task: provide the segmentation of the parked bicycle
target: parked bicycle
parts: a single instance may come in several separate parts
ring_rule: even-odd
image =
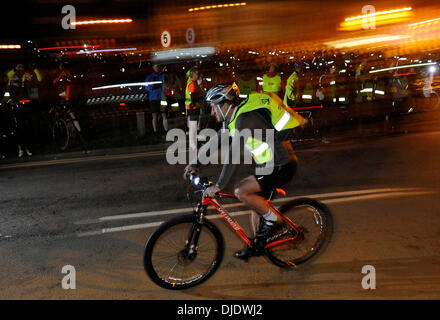
[[[75,115],[71,109],[71,105],[65,102],[61,102],[55,104],[50,108],[49,113],[52,117],[52,134],[53,140],[57,148],[62,151],[67,150],[73,139],[78,138],[82,144],[84,142],[81,131],[81,127]]]
[[[235,195],[221,192],[214,198],[200,196],[212,183],[205,177],[201,177],[191,174],[189,178],[189,188],[188,195],[198,194],[197,208],[190,214],[175,217],[166,221],[153,232],[147,241],[144,250],[143,260],[145,271],[152,281],[163,288],[177,290],[190,288],[201,284],[214,274],[222,262],[225,247],[223,235],[218,228],[206,218],[208,206],[213,206],[245,243],[254,256],[266,256],[269,261],[282,268],[294,268],[308,261],[324,248],[329,241],[333,230],[333,221],[331,213],[328,207],[314,199],[306,198],[300,198],[287,202],[279,208],[277,213],[283,221],[283,228],[263,243],[256,242],[246,235],[244,231],[231,215],[220,203],[218,199],[225,198],[236,199]],[[286,194],[283,190],[277,189],[272,191],[269,201],[277,193]]]
[[[31,142],[32,131],[31,129],[31,121],[29,117],[29,110],[25,109],[27,104],[31,102],[31,100],[19,100],[15,98],[11,98],[5,103],[0,105],[1,128],[0,129],[1,141],[2,149],[9,143],[15,144],[18,148],[18,156],[21,157],[25,154],[29,156],[33,154],[29,150]],[[5,157],[3,154],[4,150],[0,150],[1,156]]]

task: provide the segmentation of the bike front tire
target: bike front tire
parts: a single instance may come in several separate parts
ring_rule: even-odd
[[[224,242],[222,234],[217,227],[208,221],[204,221],[201,226],[199,238],[196,249],[196,256],[192,259],[186,259],[182,253],[185,250],[188,237],[192,229],[198,225],[195,216],[191,214],[176,217],[166,221],[153,232],[147,241],[144,250],[143,262],[146,273],[152,281],[161,287],[172,290],[179,290],[186,289],[197,286],[212,276],[216,271],[221,263],[224,253]]]

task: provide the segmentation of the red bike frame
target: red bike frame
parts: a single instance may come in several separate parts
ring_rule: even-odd
[[[239,224],[233,219],[227,210],[223,208],[221,204],[215,198],[207,197],[200,202],[205,206],[212,205],[217,211],[226,221],[232,228],[246,243],[248,247],[253,248],[251,241]],[[265,245],[264,249],[270,248],[286,243],[286,242],[295,240],[299,236],[299,231],[296,225],[294,224],[274,207],[269,200],[267,200],[272,208],[274,208],[275,213],[284,221],[295,230],[296,234],[294,237],[289,238],[271,242]],[[227,193],[219,192],[217,196],[226,198],[237,199],[235,195]],[[284,190],[280,189],[276,189],[277,192],[284,195],[286,194]]]

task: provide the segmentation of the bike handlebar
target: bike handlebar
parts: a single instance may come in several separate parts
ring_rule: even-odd
[[[193,172],[191,172],[189,176],[189,182],[194,185],[194,186],[203,188],[203,190],[206,190],[211,184],[212,186],[212,182],[209,181],[207,177],[203,177],[199,176]]]

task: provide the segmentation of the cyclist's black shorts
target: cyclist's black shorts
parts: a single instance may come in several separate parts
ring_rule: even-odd
[[[293,161],[287,164],[275,167],[270,175],[254,175],[263,190],[260,193],[261,196],[265,198],[269,198],[273,189],[281,187],[290,181],[294,176],[296,172],[297,166],[297,162]]]

